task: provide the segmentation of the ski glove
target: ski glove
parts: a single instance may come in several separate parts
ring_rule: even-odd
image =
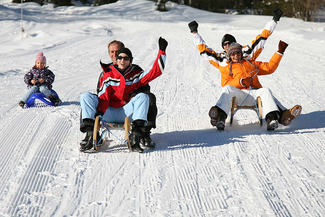
[[[286,42],[280,40],[278,46],[278,52],[282,54],[283,54],[286,49],[288,45]]]
[[[195,20],[191,22],[188,24],[188,25],[190,29],[190,32],[193,33],[197,33],[198,31],[198,24]]]
[[[240,83],[242,86],[247,88],[251,86],[252,82],[252,78],[251,77],[247,77],[245,78],[241,78]]]
[[[280,18],[283,14],[282,10],[278,8],[277,8],[273,10],[273,16],[274,14],[273,19],[275,22],[276,22],[280,20]]]
[[[159,41],[159,48],[161,51],[165,51],[168,44],[168,43],[164,38],[160,37],[158,43]]]
[[[101,116],[101,117],[105,114],[99,111],[96,111],[95,116],[96,117],[97,116]]]

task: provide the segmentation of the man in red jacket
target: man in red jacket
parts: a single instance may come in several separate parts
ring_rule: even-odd
[[[147,123],[143,128],[144,137],[141,141],[141,145],[146,148],[154,148],[156,143],[152,140],[150,136],[152,128],[156,128],[156,121],[158,110],[158,108],[156,102],[156,96],[151,92],[149,84],[147,84],[138,89],[132,93],[132,97],[138,94],[139,93],[144,93],[148,95],[149,97],[149,107],[147,119]],[[111,41],[108,45],[108,54],[112,61],[112,63],[106,64],[101,62],[101,65],[103,69],[107,68],[112,64],[116,65],[117,63],[117,58],[116,60],[118,50],[125,47],[125,46],[122,41],[113,40],[115,41]],[[100,86],[100,80],[103,75],[104,71],[102,71],[98,79],[97,86],[97,94],[98,94]],[[84,126],[84,124],[81,119],[81,130]]]
[[[131,51],[127,48],[120,49],[117,54],[117,64],[112,64],[105,68],[103,67],[104,74],[100,79],[100,86],[98,92],[98,96],[92,94],[88,92],[82,94],[80,98],[80,103],[82,111],[82,120],[91,123],[88,128],[84,129],[86,133],[86,137],[80,145],[80,150],[84,151],[92,148],[92,143],[93,125],[96,113],[105,114],[103,118],[110,122],[123,122],[126,116],[130,117],[132,121],[132,128],[130,136],[130,141],[133,151],[142,152],[144,150],[140,147],[140,143],[144,136],[143,128],[147,125],[147,117],[149,105],[149,96],[144,93],[137,93],[134,97],[133,93],[153,80],[162,74],[165,66],[165,62],[166,58],[165,51],[168,44],[166,40],[160,37],[159,40],[159,52],[151,70],[143,71],[138,65],[132,64],[133,57]]]

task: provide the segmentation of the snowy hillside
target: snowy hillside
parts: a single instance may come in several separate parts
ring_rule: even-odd
[[[207,216],[324,216],[325,210],[325,40],[325,24],[305,22],[300,20],[283,17],[258,60],[268,61],[274,52],[280,39],[290,44],[277,71],[273,74],[261,78],[262,84],[272,89],[276,97],[288,108],[299,103],[303,108],[301,116],[286,127],[281,126],[274,132],[267,132],[265,125],[261,128],[253,111],[238,111],[232,127],[227,123],[225,132],[217,132],[211,125],[207,114],[211,106],[215,104],[220,90],[220,73],[200,56],[193,43],[193,39],[186,24],[195,19],[200,23],[199,30],[209,46],[220,51],[220,40],[226,32],[235,35],[240,44],[250,43],[272,16],[228,15],[205,12],[185,6],[170,4],[170,11],[163,13],[155,11],[154,2],[141,0],[122,0],[116,3],[98,7],[64,7],[54,8],[50,5],[42,6],[32,3],[24,3],[23,25],[26,32],[21,36],[20,5],[1,1],[0,8],[0,171],[0,216],[86,216],[114,216],[118,217],[133,216],[182,216],[187,217]],[[83,136],[79,131],[79,95],[85,91],[94,91],[100,69],[99,61],[108,62],[107,43],[115,38],[123,41],[133,52],[135,63],[146,69],[150,68],[157,54],[159,36],[165,37],[169,44],[167,51],[167,61],[164,74],[151,83],[152,92],[156,95],[159,112],[156,129],[151,134],[157,145],[156,149],[141,154],[128,152],[126,147],[113,142],[96,153],[79,153],[79,143]],[[47,63],[56,76],[54,87],[64,102],[62,106],[21,109],[17,104],[27,89],[23,80],[24,75],[33,65],[36,54],[42,50],[47,58]]]

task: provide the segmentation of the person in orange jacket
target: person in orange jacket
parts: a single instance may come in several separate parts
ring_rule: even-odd
[[[201,35],[198,32],[198,23],[195,21],[193,21],[188,24],[191,32],[194,36],[195,44],[200,52],[201,55],[207,58],[210,64],[214,65],[222,65],[226,66],[230,63],[227,60],[226,53],[231,43],[236,42],[236,38],[230,34],[225,34],[222,39],[221,45],[224,51],[220,53],[215,52],[214,50],[207,46]],[[273,32],[279,20],[283,13],[280,9],[275,9],[273,12],[274,15],[272,20],[267,23],[260,34],[251,42],[251,45],[247,45],[243,46],[243,58],[250,61],[254,61],[260,54],[264,48],[265,43],[268,38]],[[300,105],[296,105],[289,109],[284,106],[274,97],[274,99],[278,107],[280,112],[280,116],[279,123],[285,126],[289,125],[293,119],[300,115],[302,108]],[[225,86],[227,83],[227,74],[221,74],[221,86]]]
[[[223,76],[224,84],[220,96],[216,105],[210,109],[209,114],[212,125],[217,127],[218,130],[224,130],[225,126],[225,121],[230,110],[232,98],[236,96],[237,104],[242,105],[254,105],[257,97],[260,97],[263,104],[263,116],[267,123],[267,130],[270,131],[275,130],[278,126],[278,122],[280,118],[280,113],[270,89],[262,87],[259,81],[258,76],[271,74],[276,70],[282,58],[282,56],[288,44],[282,41],[279,41],[278,50],[272,57],[269,62],[253,61],[249,61],[243,58],[242,47],[240,44],[236,43],[231,44],[227,52],[228,65],[220,65],[217,61],[214,67],[217,67]]]

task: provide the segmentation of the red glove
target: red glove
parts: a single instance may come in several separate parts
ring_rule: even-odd
[[[280,40],[278,46],[278,52],[282,54],[283,54],[286,49],[288,45],[286,42]]]
[[[247,77],[245,78],[241,78],[240,82],[242,86],[247,88],[251,86],[253,79],[251,77]]]

